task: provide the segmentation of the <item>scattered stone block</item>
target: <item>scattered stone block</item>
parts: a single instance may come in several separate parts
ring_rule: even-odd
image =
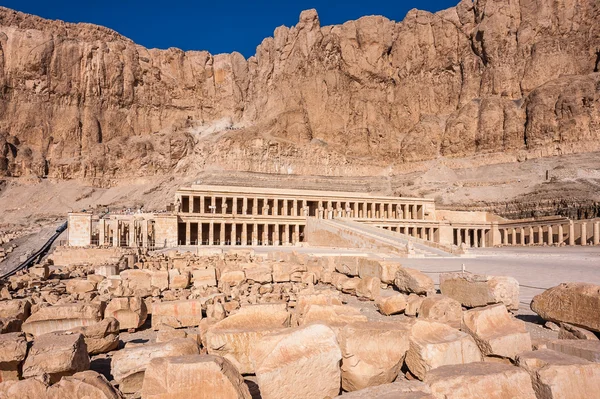
[[[435,292],[435,288],[433,280],[428,276],[421,272],[414,269],[406,268],[400,268],[396,273],[394,284],[402,293],[414,293],[420,295],[426,295]]]
[[[146,321],[148,314],[146,303],[141,297],[123,297],[121,298],[113,298],[107,306],[104,313],[106,317],[111,317],[117,319],[119,323],[119,328],[122,330],[136,329],[141,327]]]
[[[598,341],[600,340],[597,335],[590,331],[567,323],[560,323],[560,328],[558,338],[561,339],[570,339],[587,340]]]
[[[471,335],[475,340],[483,355],[488,356],[495,356],[507,358],[514,360],[517,354],[532,350],[530,333],[526,330],[524,323],[510,315],[504,304],[498,304],[479,308],[475,308],[464,312],[462,326],[461,330]]]
[[[340,256],[335,258],[334,263],[336,272],[346,275],[351,277],[359,275],[359,257],[349,256]]]
[[[421,304],[418,311],[418,317],[421,318],[435,321],[447,324],[455,328],[460,328],[462,320],[462,308],[459,302],[451,298],[441,295],[436,295],[425,298]]]
[[[190,284],[190,273],[187,271],[183,271],[176,269],[170,269],[169,272],[169,290],[182,289],[186,289]]]
[[[119,275],[119,269],[118,265],[100,265],[95,267],[94,273],[97,275],[103,276],[107,278],[111,276],[114,276]]]
[[[405,362],[410,372],[422,381],[428,372],[442,366],[478,362],[482,360],[481,354],[473,338],[467,334],[442,323],[416,320],[418,321],[413,325],[410,337],[410,343]]]
[[[300,318],[299,323],[300,326],[307,325],[313,323],[318,323],[325,324],[329,326],[343,326],[350,323],[367,321],[367,317],[361,314],[359,309],[347,306],[337,305],[321,305],[313,304],[308,306]]]
[[[43,375],[45,373],[49,375],[51,383],[59,381],[61,377],[71,375],[89,368],[90,362],[84,337],[80,334],[66,333],[50,333],[38,336],[33,342],[23,366],[23,377],[25,378]]]
[[[180,329],[164,329],[158,331],[156,337],[156,343],[161,343],[169,341],[174,339],[178,339],[187,338],[188,336],[187,331]]]
[[[42,377],[32,378],[19,381],[15,380],[11,380],[0,383],[0,398],[5,399],[48,399],[47,393],[48,381]]]
[[[291,316],[285,303],[280,304],[269,304],[253,305],[242,307],[235,313],[209,327],[204,337],[205,345],[209,354],[221,356],[231,361],[242,374],[254,373],[254,368],[249,357],[252,349],[263,336],[289,327]]]
[[[517,359],[517,364],[529,373],[538,398],[545,399],[579,399],[588,398],[600,393],[600,364],[589,362],[581,358],[568,355],[548,349],[521,353]]]
[[[251,395],[241,375],[232,363],[222,357],[207,355],[189,355],[185,356],[157,358],[151,360],[145,372],[142,391],[142,399],[175,399],[186,398],[209,399],[250,399]]]
[[[95,371],[87,370],[67,377],[63,377],[60,381],[47,389],[47,393],[48,399],[122,399],[121,394],[107,381],[105,377]]]
[[[82,326],[87,326],[92,325],[102,320],[104,307],[102,303],[91,303],[78,302],[58,305],[41,308],[29,317],[22,326],[24,332],[37,336],[57,331],[63,331]]]
[[[152,328],[157,330],[164,326],[175,328],[198,326],[202,318],[202,302],[199,300],[179,300],[181,301],[158,302],[153,304],[152,317]]]
[[[531,303],[531,309],[544,319],[558,323],[562,322],[572,324],[596,332],[600,332],[600,314],[597,309],[600,309],[600,286],[586,283],[564,283],[552,288],[534,297]]]
[[[337,396],[340,390],[340,361],[342,357],[334,331],[325,325],[315,324],[309,326],[286,330],[263,336],[251,352],[251,356],[261,393],[262,399],[296,399],[323,398]]]
[[[86,279],[70,279],[66,281],[66,289],[67,293],[72,294],[82,294],[95,291],[96,289],[97,283]]]
[[[357,391],[351,392],[335,397],[335,399],[437,399],[430,394],[430,388],[422,382],[414,380],[413,381],[403,380],[392,383],[379,385],[366,388]]]
[[[197,269],[192,271],[192,278],[194,287],[196,288],[217,286],[216,273],[216,269],[211,267],[206,269]]]
[[[400,263],[391,261],[379,261],[381,268],[381,274],[380,279],[382,283],[390,285],[394,284],[394,280],[396,279],[396,274],[402,269],[402,265]]]
[[[334,291],[326,291],[325,293],[311,294],[304,294],[298,295],[296,309],[298,314],[303,315],[306,311],[310,305],[342,305],[342,303],[338,292]]]
[[[89,355],[94,355],[109,352],[116,349],[119,344],[119,323],[117,319],[109,317],[93,325],[80,327],[69,330],[70,333],[79,334],[83,335]]]
[[[358,276],[362,279],[369,277],[374,278],[381,279],[382,271],[382,266],[378,260],[360,257],[358,259]]]
[[[0,334],[4,334],[8,333],[19,332],[21,331],[22,323],[24,322],[20,319],[16,318],[0,318]]]
[[[546,348],[563,353],[565,354],[582,358],[592,362],[600,363],[600,342],[592,340],[563,340],[560,339],[556,340],[550,340],[545,342]]]
[[[430,386],[432,394],[437,398],[468,399],[480,398],[491,399],[536,399],[536,395],[533,389],[529,375],[526,371],[515,366],[498,363],[482,362],[444,366],[431,371],[427,375],[425,382]]]
[[[142,389],[142,385],[145,371],[152,359],[157,358],[174,356],[195,355],[199,354],[199,349],[197,344],[194,340],[186,338],[187,339],[175,339],[162,343],[148,344],[132,347],[127,347],[118,351],[113,355],[111,363],[111,373],[119,386],[119,390],[126,394],[130,394],[138,392]]]
[[[243,270],[231,270],[222,272],[220,277],[218,281],[220,286],[224,284],[228,284],[230,286],[237,286],[245,281],[245,274]]]
[[[0,318],[15,318],[20,320],[24,322],[30,315],[31,311],[31,304],[30,300],[26,299],[14,299],[10,300],[0,301]]]
[[[517,280],[511,277],[503,276],[494,276],[480,275],[468,273],[444,273],[440,275],[440,290],[442,294],[454,299],[467,308],[480,307],[501,303],[505,305],[507,309],[515,311],[519,308],[519,284]]]
[[[41,280],[44,281],[48,279],[50,274],[48,265],[39,265],[41,266],[32,267],[28,269],[28,271],[31,275],[35,276]]]
[[[262,265],[251,263],[242,265],[245,275],[246,280],[262,284],[270,283],[273,281],[272,276],[272,270],[270,266],[266,265]]]
[[[19,380],[20,376],[20,371],[22,363],[25,359],[28,347],[27,345],[27,341],[24,333],[15,332],[15,333],[0,334],[0,382],[11,380]]]
[[[390,322],[363,322],[346,325],[339,334],[339,343],[342,353],[342,388],[346,391],[354,391],[372,386],[390,383],[394,381],[398,375],[409,347],[409,339],[412,323]]]
[[[394,295],[387,297],[380,298],[377,302],[377,307],[380,313],[384,315],[388,316],[401,313],[406,309],[407,303],[407,297],[402,294],[394,294]]]
[[[406,299],[407,303],[406,305],[405,312],[404,312],[406,316],[416,317],[421,306],[423,301],[425,300],[425,297],[422,297],[415,294],[410,294]]]
[[[356,289],[356,295],[362,298],[366,298],[370,300],[376,300],[380,298],[381,294],[381,280],[377,277],[373,277],[368,276],[360,278]]]

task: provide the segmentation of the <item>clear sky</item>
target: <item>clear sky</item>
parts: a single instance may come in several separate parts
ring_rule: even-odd
[[[284,0],[273,1],[265,0],[196,1],[192,0],[183,1],[131,0],[0,0],[0,5],[50,19],[58,19],[70,22],[89,22],[109,27],[148,48],[163,48],[176,47],[186,50],[207,50],[213,54],[237,51],[248,57],[254,55],[256,47],[265,37],[272,36],[274,29],[280,25],[295,26],[302,9],[316,8],[322,25],[338,24],[367,15],[382,15],[392,20],[401,21],[410,9],[417,8],[434,12],[457,4],[458,0]]]

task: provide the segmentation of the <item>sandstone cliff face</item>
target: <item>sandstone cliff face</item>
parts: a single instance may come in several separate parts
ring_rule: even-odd
[[[0,7],[0,175],[19,176],[32,175],[62,178],[88,178],[100,185],[115,178],[173,173],[191,173],[212,168],[254,172],[365,176],[396,173],[435,158],[480,157],[479,163],[600,150],[600,7],[596,0],[463,0],[456,7],[433,14],[413,9],[399,24],[382,17],[366,17],[340,25],[321,27],[315,10],[303,11],[295,28],[279,27],[248,60],[238,53],[213,55],[206,52],[146,49],[110,30],[97,26],[49,21]]]

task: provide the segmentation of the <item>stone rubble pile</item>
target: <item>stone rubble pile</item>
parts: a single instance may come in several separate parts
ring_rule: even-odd
[[[158,255],[130,254],[117,264],[66,266],[43,264],[2,282],[0,308],[0,398],[88,398],[92,399],[249,398],[259,389],[262,399],[358,397],[365,398],[584,398],[585,393],[600,392],[600,343],[598,339],[600,287],[583,284],[564,284],[533,298],[532,309],[560,326],[559,339],[534,343],[524,324],[512,314],[518,310],[519,286],[514,278],[456,273],[442,275],[439,294],[431,278],[418,270],[404,268],[400,263],[355,256],[311,256],[294,253],[273,253],[261,258],[248,249],[208,256],[175,253]],[[353,303],[366,304],[380,313],[371,313]]]

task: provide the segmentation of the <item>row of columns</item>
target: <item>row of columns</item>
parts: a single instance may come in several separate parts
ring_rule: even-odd
[[[97,245],[103,246],[124,247],[148,247],[153,237],[153,232],[150,225],[150,221],[146,220],[139,220],[99,219],[97,225],[98,236]]]
[[[403,226],[377,226],[388,230],[407,235],[417,238],[430,241],[435,242],[435,227]]]
[[[210,222],[184,222],[185,226],[185,239],[178,238],[178,245],[272,245],[277,246],[290,244],[294,245],[298,242],[304,242],[304,225],[299,224],[281,223],[234,223],[216,222],[212,221]],[[192,224],[197,224],[198,228],[196,236],[198,242],[192,242]],[[208,224],[208,236],[204,241],[203,232],[203,226]],[[215,231],[218,224],[219,230],[218,235]],[[241,226],[241,230],[238,236],[238,226]],[[228,226],[230,230],[228,234],[227,229]],[[269,225],[273,229],[270,231]]]
[[[485,248],[487,244],[486,241],[486,233],[490,230],[483,228],[455,228],[454,231],[454,244],[458,246],[462,245],[471,248]]]
[[[500,229],[502,245],[532,245],[536,244],[541,245],[545,244],[550,245],[556,244],[560,245],[565,242],[564,229],[563,224],[549,225],[525,226]],[[592,245],[600,245],[600,221],[592,222]],[[580,222],[580,245],[587,246],[588,238],[588,222]],[[570,246],[576,245],[575,226],[574,222],[570,221],[568,227],[568,234],[566,244]],[[546,235],[543,234],[546,229]],[[555,233],[557,237],[555,242]],[[537,240],[535,239],[537,232]]]
[[[372,219],[424,219],[424,204],[411,204],[384,202],[356,201],[313,201],[293,199],[274,199],[257,197],[250,199],[246,197],[189,196],[182,196],[177,199],[176,207],[177,212],[203,214],[219,214],[223,215],[232,214],[246,215],[297,216],[304,217],[311,216],[323,219],[332,219],[336,217],[342,217]],[[220,199],[220,207],[217,206],[217,199]],[[240,198],[242,203],[241,210],[239,206]],[[258,204],[262,201],[262,205],[259,210]],[[316,205],[311,208],[309,202]],[[288,206],[291,201],[292,207]],[[231,203],[231,210],[228,209]],[[206,201],[210,201],[208,206]],[[194,206],[197,202],[199,206]],[[268,204],[273,202],[273,206]],[[210,212],[206,212],[207,207]]]

